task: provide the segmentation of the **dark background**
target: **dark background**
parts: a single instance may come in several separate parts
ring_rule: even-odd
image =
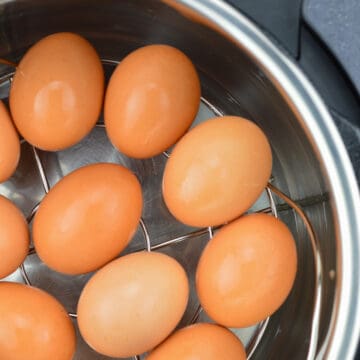
[[[357,177],[358,184],[360,184],[360,0],[239,0],[226,0],[254,21],[285,51],[294,59],[307,75],[322,96],[330,111],[346,146]],[[360,345],[355,358],[360,360]]]
[[[263,31],[269,35],[273,41],[292,57],[304,71],[322,96],[330,111],[342,136],[354,167],[358,182],[360,185],[360,0],[226,0],[257,23]]]

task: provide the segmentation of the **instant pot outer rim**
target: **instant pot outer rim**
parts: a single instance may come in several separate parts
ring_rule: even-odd
[[[348,154],[332,118],[320,96],[305,75],[290,58],[277,47],[246,17],[222,0],[176,0],[175,2],[184,6],[196,15],[195,20],[203,19],[205,24],[210,24],[218,31],[227,36],[247,53],[270,78],[294,112],[308,136],[313,147],[321,159],[323,168],[328,176],[327,182],[331,190],[332,199],[335,205],[333,211],[337,224],[338,241],[336,245],[337,251],[337,273],[336,280],[337,284],[329,335],[322,347],[318,348],[316,359],[324,358],[333,360],[354,358],[360,337],[360,271],[359,267],[360,255],[360,197],[356,179]]]

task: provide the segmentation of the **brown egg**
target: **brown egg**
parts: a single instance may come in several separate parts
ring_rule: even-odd
[[[10,108],[16,126],[23,137],[31,144],[41,149],[52,151],[64,149],[75,144],[88,134],[95,124],[100,114],[104,91],[104,73],[99,57],[94,49],[88,41],[78,35],[70,33],[56,33],[43,38],[29,49],[18,65],[12,84],[10,92]]]
[[[8,199],[0,195],[0,279],[6,277],[15,271],[25,259],[28,253],[29,247],[29,233],[26,220],[20,210]],[[1,314],[0,316],[0,322],[1,320]]]
[[[229,330],[217,325],[204,323],[200,323],[189,326],[177,331],[156,348],[147,358],[147,360],[218,360],[222,359],[231,360],[246,360],[246,355],[245,350],[240,340]]]
[[[33,227],[33,240],[38,255],[50,268],[68,274],[79,274],[89,272],[97,269],[113,259],[126,247],[136,230],[140,219],[142,208],[142,196],[140,184],[132,172],[119,164],[101,163],[82,167],[66,176],[56,184],[44,198],[35,216]]]
[[[78,305],[78,323],[81,334],[87,343],[94,349],[102,354],[113,357],[130,357],[150,350],[166,338],[176,326],[182,317],[187,305],[189,290],[188,280],[185,271],[177,261],[170,257],[161,253],[140,252],[127,255],[115,260],[97,272],[86,285],[81,295]]]
[[[199,261],[196,276],[196,285],[199,298],[202,305],[207,314],[216,322],[227,327],[246,327],[257,323],[271,315],[279,308],[286,299],[293,285],[296,274],[297,264],[297,256],[295,242],[291,233],[284,223],[272,216],[264,214],[252,214],[243,217],[223,227],[207,245]]]
[[[197,126],[186,134],[175,147],[166,166],[163,179],[163,194],[165,202],[171,213],[179,220],[188,225],[200,227],[220,225],[239,216],[252,206],[266,186],[271,173],[272,161],[271,148],[264,134],[258,126],[243,118],[232,116],[225,116],[206,121]]]
[[[166,45],[149,45],[132,52],[118,65],[110,80],[105,99],[104,114],[107,133],[111,141],[120,151],[129,156],[137,158],[147,158],[159,154],[174,144],[185,132],[189,128],[197,113],[200,102],[200,84],[198,76],[192,63],[180,50]]]
[[[13,360],[72,360],[75,351],[76,341],[74,328],[71,321],[62,305],[53,297],[41,290],[22,284],[6,282],[0,282],[0,359]]]
[[[0,99],[0,183],[5,181],[10,178],[15,171],[19,161],[20,157],[20,143],[19,138],[11,119],[9,113],[6,108],[2,101]]]

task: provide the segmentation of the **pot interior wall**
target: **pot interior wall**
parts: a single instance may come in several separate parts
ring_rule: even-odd
[[[202,25],[195,23],[159,1],[140,0],[134,1],[95,1],[75,0],[55,1],[36,0],[32,1],[9,1],[0,3],[0,56],[17,62],[31,44],[47,34],[62,31],[71,31],[84,35],[97,49],[102,59],[110,60],[104,66],[109,77],[114,68],[110,61],[119,61],[132,50],[144,45],[154,43],[166,43],[177,47],[186,53],[196,65],[201,77],[204,102],[198,120],[220,113],[245,116],[258,123],[268,136],[273,150],[273,184],[301,204],[311,220],[321,245],[322,256],[324,263],[324,295],[319,345],[323,341],[330,321],[335,287],[334,279],[328,275],[335,269],[335,237],[329,197],[325,184],[326,175],[322,172],[315,154],[298,120],[268,77],[240,47],[224,36]],[[304,225],[293,211],[276,198],[279,205],[279,215],[290,227],[297,241],[299,258],[298,273],[294,289],[285,304],[271,319],[264,336],[254,355],[254,359],[304,359],[307,353],[311,322],[314,293],[314,278],[312,250]],[[157,242],[192,230],[175,223],[162,203],[160,191],[161,173],[167,158],[162,156],[146,161],[135,161],[118,154],[107,141],[103,129],[99,126],[82,143],[69,150],[54,154],[39,152],[51,186],[70,170],[87,163],[101,161],[116,161],[130,167],[137,174],[145,190],[144,218]],[[22,146],[22,159],[18,170],[14,177],[0,186],[0,193],[10,197],[28,215],[44,194],[31,147],[25,142]],[[49,270],[33,255],[25,264],[33,283],[52,293],[68,306],[68,311],[76,311],[76,300],[89,274],[71,281]],[[175,248],[162,250],[178,258],[189,269],[194,269],[199,255],[208,238],[206,234],[192,239],[193,245],[182,244]],[[105,359],[93,352],[80,341],[76,359]],[[196,308],[198,302],[194,294],[182,324],[187,322]],[[140,248],[143,239],[140,231],[127,251]],[[4,82],[0,88],[0,97],[6,99],[10,83]],[[235,330],[245,341],[249,332]],[[0,70],[2,74],[9,73],[9,68],[2,66]],[[20,274],[13,274],[9,279],[20,280]],[[257,206],[267,206],[265,200],[261,200]]]

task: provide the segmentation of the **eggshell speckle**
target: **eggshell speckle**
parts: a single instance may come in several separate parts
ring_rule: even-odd
[[[135,175],[129,170],[121,165],[106,163],[100,163],[82,167],[67,175],[54,186],[42,201],[34,219],[33,230],[33,240],[38,255],[48,266],[57,271],[69,274],[79,274],[94,271],[116,257],[127,245],[136,231],[140,219],[142,208],[142,196],[141,187]]]
[[[10,92],[10,109],[16,126],[23,137],[31,144],[41,149],[51,151],[64,149],[75,144],[88,134],[95,124],[99,116],[103,100],[104,88],[104,75],[102,65],[95,50],[88,41],[78,35],[70,33],[56,33],[43,38],[30,48],[19,63],[14,76]]]
[[[100,270],[93,276],[85,287],[81,295],[78,306],[78,321],[80,332],[87,343],[94,349],[104,355],[115,357],[130,357],[150,350],[166,338],[176,326],[180,320],[186,308],[189,294],[188,280],[185,271],[177,261],[166,255],[159,253],[140,252],[124,256],[110,263]]]
[[[62,305],[53,297],[41,290],[26,285],[6,282],[0,282],[0,358],[5,360],[72,360],[75,350],[76,340],[74,328],[71,321]]]
[[[166,45],[149,45],[130,53],[117,67],[110,80],[105,99],[104,112],[106,131],[111,141],[120,151],[129,156],[137,158],[147,158],[161,153],[176,142],[190,126],[196,115],[200,104],[200,82],[194,66],[185,54],[173,47]]]
[[[234,219],[250,208],[264,189],[270,177],[272,164],[271,148],[263,132],[257,125],[243,118],[232,116],[225,116],[211,119],[202,123],[191,130],[177,143],[166,165],[163,180],[163,194],[165,202],[171,213],[179,220],[188,225],[202,227],[219,225]]]
[[[25,259],[28,253],[29,247],[29,233],[26,221],[20,210],[8,199],[0,195],[0,279],[9,275],[17,269]]]
[[[214,324],[199,323],[184,328],[177,331],[156,348],[147,358],[147,360],[218,360],[222,359],[231,360],[246,360],[246,355],[245,350],[240,340],[232,333],[229,330]]]
[[[2,101],[0,99],[0,183],[8,180],[15,171],[19,161],[20,155],[20,144],[19,137],[12,122],[10,115]]]
[[[273,314],[282,304],[289,294],[295,279],[297,266],[297,256],[295,242],[291,233],[284,223],[272,216],[264,214],[252,214],[243,217],[223,227],[208,244],[204,250],[199,262],[196,275],[196,285],[199,298],[202,305],[207,314],[216,322],[227,327],[246,327],[255,324]]]

